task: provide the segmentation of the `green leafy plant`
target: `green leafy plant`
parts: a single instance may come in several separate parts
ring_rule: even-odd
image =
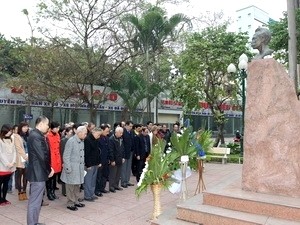
[[[212,135],[211,131],[207,130],[198,130],[194,135],[194,145],[200,144],[202,149],[204,150],[205,154],[210,150],[213,145],[213,141],[211,137]],[[196,155],[190,158],[190,160],[189,164],[192,169],[198,169],[198,164],[197,160],[199,156],[198,150],[196,147]]]
[[[176,156],[173,166],[173,169],[177,169],[179,168],[179,164],[180,158],[182,155],[188,155],[189,157],[189,164],[192,169],[197,169],[197,163],[198,151],[196,148],[196,144],[199,143],[205,152],[209,151],[213,144],[213,140],[211,138],[211,131],[206,131],[200,130],[197,132],[193,132],[193,130],[191,126],[189,127],[184,129],[182,135],[174,133],[172,134],[171,139],[172,148],[172,152],[175,152]]]
[[[230,148],[231,154],[239,154],[241,150],[240,149],[240,144],[236,143],[235,143],[229,142],[231,143],[228,143],[226,147],[229,148]]]
[[[172,152],[175,152],[177,155],[177,159],[184,155],[189,155],[187,156],[192,157],[196,155],[195,146],[194,146],[192,141],[193,137],[192,132],[192,127],[189,127],[184,129],[182,134],[180,134],[172,133],[171,138]]]
[[[148,187],[155,184],[161,184],[164,189],[168,188],[175,180],[171,177],[174,170],[179,168],[180,157],[184,155],[188,155],[190,160],[190,166],[193,170],[197,168],[197,159],[198,153],[195,146],[197,142],[200,143],[204,150],[207,151],[211,148],[213,142],[211,139],[211,131],[199,131],[196,133],[192,133],[192,127],[187,127],[189,128],[184,129],[182,134],[173,133],[171,137],[172,151],[167,154],[164,153],[165,145],[165,141],[160,139],[159,139],[157,144],[152,147],[151,153],[147,159],[146,164],[135,192],[138,197],[142,194],[140,193],[147,191]]]
[[[197,133],[198,138],[197,139],[198,143],[201,144],[202,147],[206,154],[209,150],[210,150],[213,145],[214,141],[213,143],[212,136],[212,132],[209,130],[199,130]]]
[[[174,181],[171,177],[172,173],[172,169],[171,164],[174,160],[177,157],[175,153],[164,154],[165,142],[159,139],[157,144],[152,147],[151,153],[146,160],[146,164],[140,179],[135,192],[138,197],[142,194],[141,193],[146,191],[150,185],[157,184],[161,184],[164,189],[168,188]]]

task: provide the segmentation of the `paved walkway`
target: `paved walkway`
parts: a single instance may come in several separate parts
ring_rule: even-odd
[[[146,193],[142,194],[138,200],[134,193],[136,185],[115,193],[108,193],[94,202],[84,202],[87,206],[74,212],[66,209],[66,198],[60,195],[60,190],[56,191],[59,195],[60,199],[50,202],[50,205],[42,207],[40,218],[39,222],[44,223],[47,225],[58,225],[62,224],[69,225],[133,225],[145,225],[150,224],[149,220],[151,216],[153,204],[152,197],[150,190]],[[13,194],[8,194],[7,199],[13,204],[6,206],[0,206],[0,225],[15,225],[26,224],[26,219],[27,201],[17,201],[17,192],[15,189]],[[216,185],[225,177],[233,175],[240,176],[242,169],[242,165],[234,164],[228,164],[224,165],[220,164],[206,164],[204,175],[205,182],[207,189]],[[174,207],[179,203],[180,194],[171,194],[168,190],[164,190],[161,197],[163,211],[164,210]],[[195,191],[198,180],[198,175],[194,171],[192,175],[187,181],[189,196],[193,196]],[[134,177],[132,177],[132,182],[134,183]]]

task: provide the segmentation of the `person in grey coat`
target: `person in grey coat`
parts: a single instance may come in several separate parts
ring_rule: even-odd
[[[84,183],[84,140],[87,134],[87,130],[85,126],[79,126],[76,131],[76,134],[69,139],[66,144],[63,155],[63,168],[61,176],[61,180],[66,183],[66,193],[68,201],[67,204],[67,208],[73,211],[79,210],[77,207],[83,207],[86,205],[79,203],[78,199],[80,190],[80,185]]]

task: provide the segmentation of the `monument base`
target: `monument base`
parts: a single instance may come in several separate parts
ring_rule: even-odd
[[[242,190],[241,185],[241,180],[236,181],[228,186],[222,188],[218,187],[214,189],[213,188],[203,194],[203,199],[201,195],[196,196],[177,206],[177,218],[183,220],[199,224],[208,225],[251,225],[256,224],[267,225],[300,225],[300,198],[296,198],[276,195],[251,192]]]
[[[300,150],[299,152],[300,141],[296,133],[300,126],[300,102],[297,97],[293,80],[288,75],[284,67],[279,63],[273,59],[264,59],[262,60],[253,60],[248,66],[247,89],[245,116],[244,157],[242,176],[242,188],[247,191],[286,196],[300,198]]]

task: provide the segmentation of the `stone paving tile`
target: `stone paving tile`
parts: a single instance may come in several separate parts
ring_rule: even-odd
[[[66,208],[66,198],[60,194],[60,190],[56,191],[60,199],[53,201],[49,201],[50,205],[42,207],[40,218],[40,222],[50,225],[136,225],[149,225],[153,207],[153,197],[150,189],[137,198],[135,194],[136,183],[134,177],[131,177],[131,181],[135,186],[126,188],[122,191],[118,191],[115,193],[108,193],[94,202],[83,202],[87,205],[74,213]],[[27,201],[18,201],[15,189],[13,194],[8,194],[8,199],[12,204],[8,206],[0,206],[0,225],[26,225]],[[220,183],[221,178],[228,176],[241,176],[242,165],[232,164],[206,164],[204,176],[205,183],[207,188],[214,187]],[[180,194],[171,194],[168,190],[164,190],[161,194],[162,209],[166,210],[175,206],[180,202]],[[187,179],[188,193],[189,198],[194,195],[198,180],[198,174],[194,171],[191,177]],[[81,191],[81,196],[84,194]]]

